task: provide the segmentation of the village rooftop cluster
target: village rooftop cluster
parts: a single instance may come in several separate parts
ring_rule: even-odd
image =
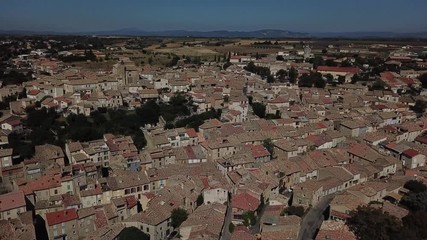
[[[388,41],[315,41],[255,40],[251,43],[239,43],[181,40],[165,40],[160,44],[154,41],[146,46],[139,44],[150,39],[82,37],[69,41],[64,37],[3,37],[0,42],[1,54],[0,96],[1,100],[0,161],[1,188],[0,203],[0,239],[39,239],[43,230],[49,239],[117,239],[127,228],[136,227],[152,240],[173,239],[279,240],[288,239],[357,239],[345,222],[357,207],[374,203],[382,211],[401,219],[410,212],[398,202],[410,191],[403,186],[410,180],[426,181],[427,134],[426,95],[423,86],[427,85],[426,44]],[[167,52],[180,44],[179,50],[209,49],[208,55],[184,56]],[[313,216],[315,207],[321,208],[326,215]],[[136,58],[134,52],[142,53],[146,58]],[[37,120],[39,116],[49,116],[48,120]],[[122,125],[112,118],[128,122]]]

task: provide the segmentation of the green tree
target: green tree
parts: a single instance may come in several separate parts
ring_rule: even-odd
[[[128,228],[124,228],[120,233],[118,237],[118,240],[132,240],[136,239],[141,240],[149,240],[150,238],[150,236],[146,234],[137,228],[135,227],[126,227]]]
[[[292,68],[289,71],[289,79],[290,83],[294,84],[296,81],[298,76],[298,72],[294,67],[290,67]]]
[[[274,144],[271,138],[267,138],[269,139],[265,139],[263,142],[263,146],[269,151],[271,155],[274,155]]]
[[[197,199],[196,201],[197,205],[197,206],[201,206],[204,202],[204,199],[203,194],[200,194]]]
[[[377,79],[372,85],[370,90],[384,90],[386,89],[386,85],[382,81]]]
[[[188,212],[184,209],[180,208],[176,208],[172,210],[171,215],[171,223],[174,228],[176,228],[180,226],[188,217]]]
[[[419,79],[421,83],[423,88],[427,88],[427,73],[423,73],[425,74],[420,75],[418,79]]]
[[[325,88],[326,84],[326,81],[322,78],[317,78],[314,82],[314,86],[317,88]]]
[[[350,212],[350,217],[347,221],[347,225],[349,226],[350,230],[354,232],[358,239],[363,240],[369,240],[373,239],[380,240],[388,240],[398,233],[401,227],[401,224],[397,218],[388,214],[389,213],[385,213],[380,209],[374,208],[367,206],[360,206],[355,210]]]
[[[300,206],[290,206],[284,209],[283,210],[281,214],[282,216],[287,215],[295,215],[303,218],[305,211],[304,207]]]
[[[261,103],[255,102],[253,104],[252,102],[252,107],[254,114],[261,118],[265,118],[266,106]]]
[[[234,224],[230,222],[229,225],[229,232],[232,233],[233,233],[234,229],[235,229],[235,225]]]
[[[334,78],[333,75],[329,74],[326,74],[325,77],[327,81],[328,83],[329,81],[329,83],[333,81]]]
[[[418,193],[412,192],[409,194],[404,196],[401,201],[401,204],[413,211],[426,211],[427,209],[427,191],[423,191]]]
[[[251,225],[255,224],[256,220],[255,212],[251,211],[247,211],[249,212],[246,212],[242,214],[242,218],[244,222],[243,224],[246,226],[253,226]]]
[[[422,182],[417,180],[409,180],[404,184],[404,188],[408,189],[409,190],[414,193],[419,193],[423,192],[427,190],[427,186]]]
[[[284,82],[285,81],[287,76],[288,76],[288,72],[286,70],[282,69],[280,69],[280,70],[276,72],[276,76],[280,82]]]
[[[425,101],[421,100],[416,100],[416,101],[415,105],[411,107],[411,111],[412,109],[415,113],[422,114],[426,111],[427,105],[427,103]]]

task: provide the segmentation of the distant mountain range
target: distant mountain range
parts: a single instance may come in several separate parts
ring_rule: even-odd
[[[213,31],[191,31],[181,30],[159,31],[145,31],[133,28],[127,28],[118,30],[104,31],[72,32],[39,31],[7,30],[0,30],[0,35],[89,35],[112,36],[147,36],[170,37],[206,37],[212,38],[216,37],[221,38],[263,38],[267,39],[272,38],[427,38],[427,32],[400,33],[388,32],[329,32],[307,33],[273,29],[266,29],[254,31],[229,31],[225,30]]]

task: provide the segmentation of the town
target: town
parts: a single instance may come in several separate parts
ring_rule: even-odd
[[[57,36],[0,36],[0,176],[0,239],[180,239],[269,240],[298,239],[335,240],[358,239],[427,239],[425,219],[427,215],[427,114],[427,41],[406,39],[258,39],[169,37]]]

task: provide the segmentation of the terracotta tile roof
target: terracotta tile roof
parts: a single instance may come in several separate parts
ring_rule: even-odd
[[[42,177],[36,180],[29,182],[25,185],[21,186],[20,188],[25,194],[26,195],[31,194],[35,191],[43,190],[61,186],[61,177],[59,176],[42,176]]]
[[[232,199],[232,207],[248,211],[255,211],[261,203],[259,199],[258,199],[246,192],[244,192],[233,196]]]
[[[193,128],[190,128],[186,129],[186,131],[190,138],[197,138],[198,136],[196,132]]]
[[[231,240],[256,240],[257,238],[253,235],[251,234],[249,230],[244,230],[238,229],[236,229],[240,227],[239,225],[233,232],[231,236]]]
[[[46,217],[47,223],[50,227],[51,226],[58,224],[63,223],[77,219],[78,217],[76,209],[72,208],[70,209],[57,211],[55,212],[46,213]]]
[[[21,191],[14,191],[16,192],[11,192],[6,194],[0,195],[0,212],[8,211],[9,210],[18,208],[26,206],[25,197],[23,192]]]
[[[408,157],[412,158],[420,154],[419,153],[419,152],[413,149],[408,149],[404,151],[403,150],[402,154]]]
[[[351,232],[344,222],[334,221],[325,221],[322,225],[317,236],[316,235],[316,240],[327,240],[325,239],[334,240],[355,240],[357,239],[353,232]]]

